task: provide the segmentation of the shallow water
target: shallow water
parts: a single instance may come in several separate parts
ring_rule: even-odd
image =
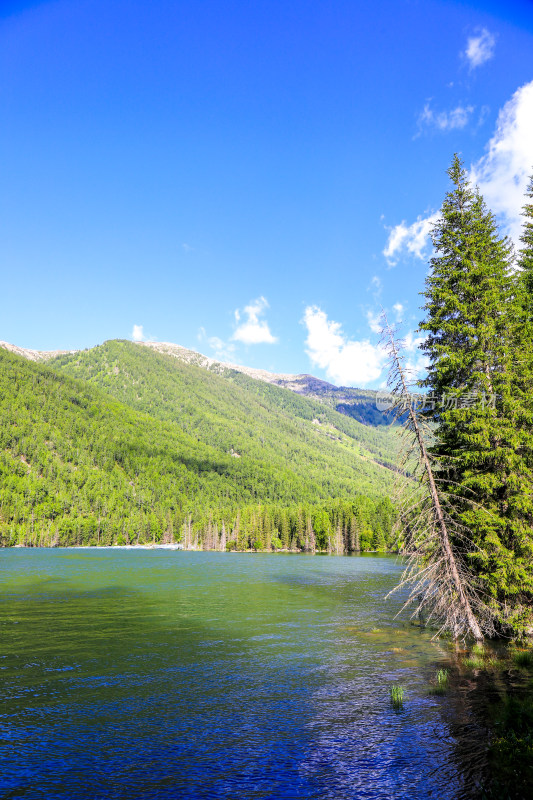
[[[1,713],[0,786],[5,798],[281,798],[449,799],[475,797],[480,742],[469,712],[451,714],[446,698],[428,695],[428,679],[449,656],[446,647],[411,625],[405,615],[395,620],[402,599],[383,600],[400,576],[401,566],[394,558],[369,555],[357,557],[63,549],[1,551],[0,658]],[[391,684],[404,685],[407,697],[403,710],[394,711],[388,697]]]

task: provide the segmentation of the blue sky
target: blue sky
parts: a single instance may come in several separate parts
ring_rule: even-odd
[[[178,343],[216,357],[279,372],[309,372],[345,385],[380,386],[385,376],[375,320],[381,306],[402,321],[416,365],[416,330],[429,250],[426,232],[448,186],[445,172],[457,150],[504,226],[516,238],[525,182],[533,170],[533,1],[454,2],[439,0],[384,0],[372,7],[368,2],[260,2],[71,0],[0,3],[1,114],[0,247],[1,288],[0,339],[34,349],[87,348],[110,338],[147,338]]]

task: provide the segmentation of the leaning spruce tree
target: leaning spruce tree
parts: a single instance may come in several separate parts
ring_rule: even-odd
[[[435,442],[432,448],[440,490],[445,493],[458,532],[450,543],[457,554],[470,568],[477,581],[477,592],[492,611],[496,627],[517,636],[533,630],[533,492],[532,429],[525,389],[526,367],[516,371],[521,349],[518,338],[517,289],[511,268],[513,259],[511,243],[498,235],[497,226],[478,191],[471,188],[460,160],[456,154],[448,173],[452,183],[432,234],[434,253],[424,295],[426,316],[419,328],[428,335],[422,347],[429,361],[427,377],[422,383],[429,391],[425,414],[434,427]]]

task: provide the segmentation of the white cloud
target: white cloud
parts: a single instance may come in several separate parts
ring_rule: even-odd
[[[381,330],[382,328],[379,314],[374,314],[370,309],[367,313],[367,321],[371,331],[377,334],[381,334]]]
[[[470,177],[473,183],[478,185],[490,209],[499,216],[506,230],[515,242],[519,241],[521,222],[521,211],[525,201],[525,193],[529,176],[533,171],[533,80],[518,89],[501,110],[498,117],[495,133],[487,145],[487,152],[471,169]]]
[[[427,254],[427,248],[429,244],[429,235],[433,225],[438,219],[438,213],[434,213],[427,217],[418,217],[417,221],[408,226],[405,221],[389,229],[388,241],[383,253],[389,264],[392,266],[396,264],[400,254],[405,251],[421,259],[425,258]]]
[[[382,330],[382,313],[375,313],[370,309],[366,314],[368,324],[371,331],[376,334],[381,334]],[[393,305],[393,309],[395,316],[395,321],[398,323],[402,322],[405,309],[401,303],[398,302]]]
[[[141,342],[145,340],[145,338],[142,325],[138,325],[134,324],[132,332],[131,337],[134,342]]]
[[[404,308],[402,304],[398,302],[398,303],[394,304],[393,309],[395,313],[397,322],[401,322],[403,317]]]
[[[271,344],[277,342],[277,337],[273,336],[270,330],[268,323],[265,319],[261,319],[269,306],[267,300],[263,297],[259,297],[244,308],[245,319],[241,322],[242,316],[239,310],[235,310],[235,319],[237,326],[231,338],[234,341],[238,341],[247,345],[264,343]]]
[[[479,115],[476,127],[479,128],[483,125],[487,117],[490,112],[490,107],[487,105],[482,105],[480,109]]]
[[[210,348],[215,359],[222,362],[228,362],[239,363],[235,353],[236,347],[233,343],[225,341],[219,337],[215,336],[208,336],[204,327],[203,326],[198,329],[197,338],[201,346],[206,345]]]
[[[371,284],[370,284],[373,290],[375,298],[381,294],[382,288],[382,282],[379,276],[373,276],[371,280]]]
[[[474,185],[478,185],[490,209],[497,215],[503,229],[518,245],[522,221],[521,214],[529,177],[533,171],[533,80],[518,89],[500,111],[495,131],[486,148],[487,153],[470,168],[469,178]],[[438,212],[426,217],[418,217],[417,221],[408,226],[405,221],[390,229],[387,244],[383,253],[390,265],[394,265],[402,253],[409,253],[421,259],[425,258],[430,244],[429,235],[432,225],[438,218]]]
[[[468,38],[466,50],[464,54],[469,62],[471,69],[477,68],[492,58],[494,54],[495,38],[486,28],[482,28],[477,35]]]
[[[431,127],[443,132],[464,128],[468,123],[474,110],[474,106],[465,106],[459,105],[455,108],[449,111],[444,111],[436,112],[431,107],[427,102],[418,118],[419,131],[426,127]]]
[[[406,355],[405,366],[407,376],[410,381],[414,381],[426,373],[429,365],[429,360],[425,354],[419,349],[427,337],[423,336],[416,336],[415,332],[409,331],[402,341],[403,349]]]
[[[351,341],[344,335],[340,323],[328,320],[326,313],[316,306],[310,306],[306,308],[303,322],[307,329],[306,351],[313,364],[324,370],[331,381],[339,385],[362,385],[378,380],[387,360],[386,352],[379,346],[373,345],[369,340]]]
[[[226,342],[218,337],[214,336],[207,339],[209,347],[213,350],[215,358],[224,362],[236,361],[235,352],[235,347],[232,343]]]

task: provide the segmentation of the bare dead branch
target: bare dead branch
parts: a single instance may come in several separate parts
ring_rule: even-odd
[[[382,340],[390,357],[389,387],[393,400],[394,413],[403,425],[405,441],[404,465],[408,464],[413,476],[407,483],[404,477],[399,483],[398,510],[398,531],[402,541],[401,551],[407,558],[404,574],[397,589],[410,587],[403,609],[415,605],[413,616],[425,615],[426,621],[434,621],[438,626],[438,634],[448,630],[455,639],[471,636],[478,641],[493,631],[493,611],[483,602],[481,590],[461,551],[473,549],[466,527],[460,524],[454,511],[450,494],[441,491],[439,477],[435,475],[435,467],[439,465],[429,450],[435,437],[426,422],[420,415],[409,386],[401,343],[383,315],[382,326]]]

